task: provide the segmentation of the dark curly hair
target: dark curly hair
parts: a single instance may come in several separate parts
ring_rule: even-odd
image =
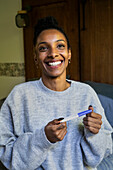
[[[67,41],[68,48],[69,50],[70,46],[69,40],[66,34],[62,28],[58,26],[58,23],[56,19],[52,16],[50,16],[43,18],[38,20],[38,21],[34,29],[34,36],[33,43],[35,47],[37,40],[37,39],[40,33],[45,30],[50,29],[55,29],[61,32],[65,37]]]

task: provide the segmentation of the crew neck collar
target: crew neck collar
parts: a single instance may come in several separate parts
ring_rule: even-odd
[[[39,84],[43,91],[46,93],[53,95],[64,95],[70,92],[72,88],[72,84],[73,84],[71,80],[66,79],[66,81],[70,83],[70,88],[69,86],[66,90],[60,91],[56,91],[52,90],[45,86],[42,80],[42,78],[39,79]]]

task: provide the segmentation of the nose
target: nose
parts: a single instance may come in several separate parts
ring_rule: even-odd
[[[58,52],[56,48],[50,48],[48,53],[48,57],[54,58],[58,56]]]

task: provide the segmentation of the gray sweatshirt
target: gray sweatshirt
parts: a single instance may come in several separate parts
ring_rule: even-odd
[[[80,82],[70,81],[71,85],[69,88],[61,92],[53,91],[44,86],[41,79],[37,81],[33,81],[21,84],[16,86],[11,92],[4,103],[1,109],[0,114],[0,159],[7,168],[11,170],[39,170],[43,169],[48,170],[75,170],[96,169],[97,165],[102,161],[102,159],[112,153],[112,143],[111,134],[113,130],[112,128],[106,119],[103,108],[102,107],[95,92],[90,86]],[[59,142],[53,143],[49,142],[45,134],[44,128],[48,122],[61,117],[66,117],[88,109],[89,104],[94,107],[94,112],[101,114],[103,123],[101,128],[98,134],[93,134],[83,127],[83,117],[78,118],[67,122],[67,133],[63,140]]]

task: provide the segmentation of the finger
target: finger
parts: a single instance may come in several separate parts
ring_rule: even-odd
[[[60,121],[64,119],[63,117],[62,117],[56,120]]]
[[[91,114],[93,111],[93,106],[91,105],[87,108],[90,110],[92,110],[92,112],[85,115],[88,117],[92,115]]]
[[[102,118],[103,117],[99,114],[94,112],[92,112],[86,117],[90,117],[101,120]]]
[[[83,123],[84,121],[88,122],[92,122],[98,124],[102,125],[100,124],[102,124],[102,120],[100,119],[99,119],[92,117],[84,117],[83,119]]]
[[[67,132],[67,127],[65,127],[65,128],[56,132],[56,137],[58,141],[64,140],[63,139]]]
[[[65,119],[62,117],[58,119],[54,119],[53,122],[55,124],[59,124],[64,123],[66,122],[61,122],[61,120]]]
[[[55,119],[51,122],[53,122],[53,124],[60,124],[60,121],[57,119]]]
[[[66,125],[66,122],[64,122],[60,123],[57,119],[55,120],[51,123],[49,125],[49,129],[50,127],[53,132],[57,130],[63,129]]]
[[[67,129],[64,129],[59,135],[60,141],[61,139],[62,141],[67,133]]]
[[[61,138],[59,137],[58,137],[61,132],[61,131],[65,131],[67,128],[66,123],[58,124],[53,124],[54,122],[50,123],[45,126],[45,133],[47,137],[48,140],[53,143],[59,141],[57,140],[62,140],[58,138]],[[59,130],[58,128],[59,126]]]
[[[91,105],[87,108],[90,110],[92,110],[92,112],[86,115],[88,117],[93,117],[98,119],[102,119],[102,116],[100,114],[93,112],[93,110],[94,110],[92,105]]]
[[[47,124],[50,126],[57,125],[59,126],[61,124],[59,120],[58,119],[55,119]],[[60,117],[60,119],[61,119],[61,118]]]
[[[66,122],[62,122],[64,123],[61,123],[57,125],[56,124],[56,129],[59,130],[64,128],[67,127]]]
[[[83,122],[85,126],[92,127],[93,128],[100,129],[101,128],[101,124],[99,124],[92,122],[85,121]]]
[[[95,134],[97,134],[99,131],[99,129],[93,127],[85,126],[85,128],[86,128],[91,132]]]
[[[93,113],[93,106],[91,105],[89,105],[88,109],[91,110],[92,110]]]

